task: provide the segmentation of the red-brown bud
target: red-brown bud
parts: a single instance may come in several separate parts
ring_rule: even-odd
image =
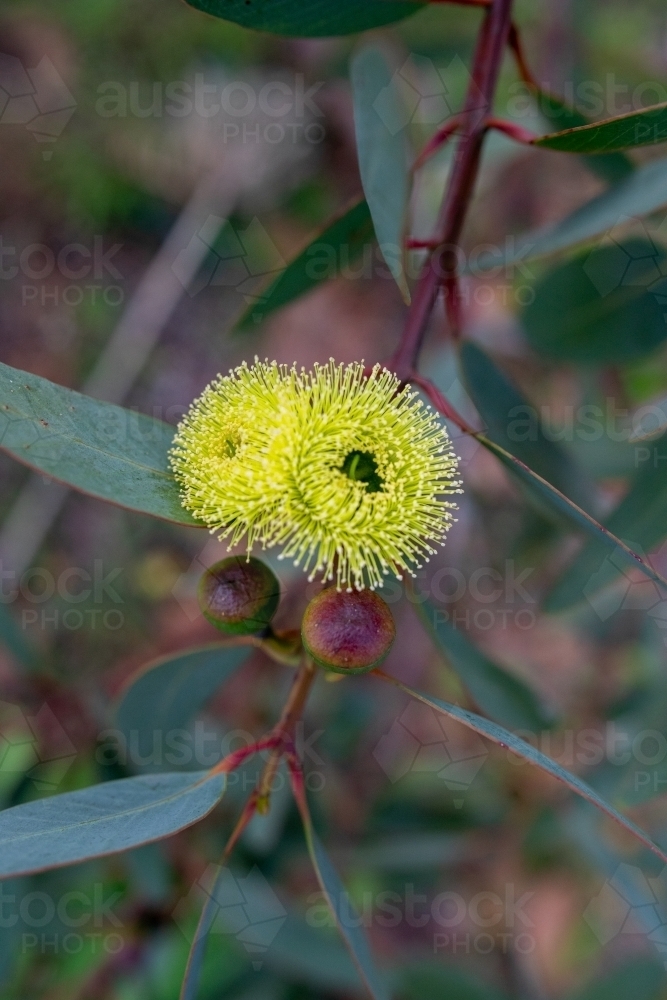
[[[198,597],[201,610],[209,622],[228,635],[245,635],[262,633],[268,626],[278,606],[280,595],[279,582],[270,568],[259,559],[239,556],[232,556],[217,563],[206,571],[199,582]]]
[[[302,623],[302,638],[305,649],[317,664],[326,669],[343,674],[363,673],[378,665],[389,652],[395,637],[395,626],[389,606],[374,591],[368,590],[346,592],[328,588],[316,596],[307,606]]]

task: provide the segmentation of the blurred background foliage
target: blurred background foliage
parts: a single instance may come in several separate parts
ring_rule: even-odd
[[[256,354],[287,362],[383,360],[400,334],[405,308],[394,282],[375,267],[331,279],[248,332],[234,332],[234,321],[258,292],[231,273],[220,282],[207,279],[217,261],[242,260],[242,279],[270,277],[360,192],[347,68],[355,39],[282,39],[212,19],[175,0],[10,0],[0,12],[0,52],[31,69],[47,56],[73,98],[74,113],[53,142],[40,141],[23,125],[0,121],[4,165],[0,179],[2,361],[74,388],[84,385],[162,243],[207,173],[218,166],[223,190],[228,146],[216,120],[165,112],[166,87],[176,81],[244,81],[253,88],[277,79],[313,90],[318,141],[284,142],[285,165],[238,195],[231,180],[224,191],[231,228],[218,232],[194,282],[184,291],[123,403],[173,423],[213,376]],[[661,867],[543,775],[451,723],[434,736],[429,715],[408,720],[404,696],[359,678],[316,687],[307,718],[315,819],[369,927],[373,948],[400,998],[642,1000],[667,996],[665,880]],[[609,572],[595,553],[567,584],[579,542],[524,496],[487,451],[457,436],[466,491],[448,545],[407,592],[391,581],[386,588],[399,631],[386,669],[459,704],[472,704],[438,626],[453,622],[472,644],[531,688],[550,722],[533,739],[664,839],[667,806],[662,792],[667,694],[664,594],[630,572]],[[32,518],[33,473],[0,455],[2,591],[0,610],[0,803],[5,806],[138,770],[106,750],[111,707],[128,675],[152,658],[216,639],[195,605],[196,579],[225,549],[200,532],[155,521],[72,493],[42,529]],[[466,278],[466,336],[486,351],[541,420],[538,459],[586,489],[600,517],[636,488],[620,537],[654,555],[656,569],[667,571],[667,484],[656,439],[632,444],[632,414],[646,403],[667,422],[667,368],[664,276],[667,218],[659,214],[558,259],[548,258],[507,274]],[[85,998],[175,1000],[199,906],[190,889],[220,853],[254,771],[249,767],[220,809],[192,831],[124,855],[3,885],[0,912],[0,979],[6,1000]],[[269,816],[253,820],[234,861],[241,876],[258,869],[280,901],[286,919],[271,945],[258,956],[231,933],[212,934],[199,997],[292,1000],[364,995],[343,946],[322,919],[295,809],[278,790]],[[596,118],[620,113],[636,91],[650,104],[667,99],[667,20],[662,2],[521,0],[516,15],[537,80]],[[467,251],[556,221],[604,189],[605,183],[581,158],[521,147],[492,136],[465,237]],[[476,10],[436,5],[377,33],[397,67],[425,60],[446,69],[447,105],[461,103],[479,16]],[[278,716],[290,674],[254,652],[198,720],[224,742],[259,736]],[[470,417],[473,405],[437,312],[422,367]],[[37,245],[56,255],[71,244],[111,255],[89,279],[33,258],[13,271],[24,249]],[[415,235],[428,233],[450,162],[445,151],[424,169],[412,208]],[[525,111],[508,57],[497,102],[499,112],[541,132],[551,130],[532,105]],[[293,628],[314,588],[288,566],[276,564],[285,590],[278,623]],[[113,902],[73,925],[38,907],[73,892]],[[441,893],[454,894],[442,922],[407,917],[410,897],[421,916]],[[482,919],[470,900],[508,898],[526,903]],[[626,762],[614,735],[651,733]],[[412,120],[407,131],[416,152],[433,132],[433,123]],[[581,99],[587,80],[602,86],[605,106],[596,110]],[[382,922],[382,892],[396,893],[401,919]],[[249,139],[244,148],[271,165],[277,153]],[[109,93],[126,95],[117,115],[100,103]],[[637,164],[665,155],[661,146],[631,154]],[[508,418],[498,394],[483,419]],[[595,581],[600,571],[617,582],[600,596]],[[72,568],[99,582],[83,594]],[[428,635],[415,612],[428,594]],[[42,498],[58,487],[41,480],[34,488]],[[452,781],[443,769],[467,761]]]

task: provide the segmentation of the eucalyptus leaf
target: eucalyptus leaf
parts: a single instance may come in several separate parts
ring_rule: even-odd
[[[257,301],[251,304],[236,324],[238,329],[247,329],[264,320],[267,316],[311,290],[327,279],[344,273],[346,267],[353,262],[374,239],[374,231],[367,202],[363,199],[347,209],[344,213],[327,225],[287,266],[263,292]]]
[[[351,64],[355,129],[361,180],[381,252],[406,301],[410,299],[404,268],[403,255],[404,229],[409,191],[408,172],[409,150],[405,128],[406,124],[390,68],[381,50],[375,46],[366,46],[356,53]]]
[[[325,36],[355,33],[399,20],[417,12],[424,4],[417,0],[406,2],[399,0],[340,0],[335,3],[328,0],[186,0],[194,7],[208,14],[234,22],[248,28],[291,36]]]
[[[533,471],[549,482],[578,505],[588,509],[592,507],[594,488],[585,471],[556,443],[545,435],[540,415],[534,406],[528,402],[504,373],[500,371],[491,358],[475,344],[466,341],[460,351],[461,365],[466,386],[477,409],[487,426],[486,435],[522,461]]]
[[[572,994],[568,994],[566,1000],[626,1000],[630,997],[634,1000],[657,1000],[664,995],[664,991],[667,981],[664,965],[658,959],[645,956],[638,956],[618,965],[601,977],[594,980]],[[647,911],[654,908],[649,905]]]
[[[667,535],[667,435],[657,441],[636,447],[637,462],[641,461],[640,470],[625,497],[605,520],[606,529],[615,536],[629,542],[634,548],[648,552]],[[544,603],[545,611],[562,611],[587,599],[595,605],[595,595],[610,585],[621,574],[627,570],[628,562],[622,549],[611,548],[600,539],[589,541],[553,588]],[[656,589],[653,603],[657,603],[665,591]],[[645,559],[640,568],[649,564]]]
[[[203,819],[218,803],[225,791],[226,775],[196,772],[185,774],[175,773],[127,778],[18,805],[0,812],[0,878],[40,871],[118,852],[167,837]]]
[[[474,437],[497,457],[537,499],[544,507],[572,528],[583,531],[606,549],[607,553],[613,553],[614,559],[619,565],[625,565],[640,570],[647,577],[667,590],[667,581],[644,559],[627,544],[579,507],[549,483],[530,469],[521,461],[493,441],[478,432]]]
[[[156,761],[154,757],[157,733],[157,746],[170,752],[169,738],[180,735],[223,683],[239,668],[249,655],[248,646],[216,643],[175,655],[166,656],[145,666],[128,683],[115,710],[116,722],[123,735],[130,753],[129,763],[147,770],[163,770],[165,763],[173,767],[178,761],[164,759],[162,755]],[[176,747],[177,752],[182,753],[182,747]]]
[[[304,827],[307,845],[316,876],[343,939],[372,1000],[389,1000],[389,991],[384,978],[375,967],[361,921],[355,914],[347,893],[327,853],[315,832],[304,794],[296,795]]]
[[[610,817],[627,830],[650,850],[667,863],[667,848],[661,848],[644,831],[605,800],[589,785],[528,743],[508,730],[485,718],[460,707],[414,689],[377,669],[373,673],[396,686],[407,694],[438,712],[460,722],[467,727],[536,766],[559,781]]]
[[[667,158],[651,162],[641,167],[606,191],[592,199],[554,225],[512,238],[505,249],[480,254],[475,263],[475,272],[480,273],[502,267],[508,275],[518,274],[530,280],[535,276],[525,266],[526,262],[561,252],[604,235],[629,219],[639,219],[667,206]]]
[[[492,719],[509,728],[540,731],[553,724],[542,708],[536,695],[524,682],[509,673],[479,650],[460,629],[455,628],[430,601],[422,601],[417,606],[420,615],[439,650],[471,695],[477,706]]]
[[[667,103],[662,103],[598,122],[581,125],[537,138],[532,142],[536,146],[573,153],[588,154],[608,153],[619,150],[661,143],[667,140]]]
[[[562,131],[565,128],[574,128],[591,124],[588,118],[561,98],[541,89],[535,89],[534,92],[540,113],[552,125]],[[626,177],[634,171],[634,163],[622,151],[612,153],[582,156],[582,160],[589,169],[610,183],[615,183]]]
[[[191,526],[196,523],[181,505],[178,486],[169,466],[168,455],[176,429],[162,421],[81,394],[24,371],[0,363],[0,448],[25,464],[75,489],[126,508]]]
[[[589,252],[580,254],[546,274],[534,287],[534,299],[522,312],[522,325],[535,352],[556,360],[588,365],[624,363],[646,355],[662,344],[667,337],[667,279],[663,275],[667,253],[664,248],[647,239],[632,238],[618,242],[610,240]]]

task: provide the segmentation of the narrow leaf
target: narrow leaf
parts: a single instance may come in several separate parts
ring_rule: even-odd
[[[114,853],[167,837],[203,819],[218,803],[225,791],[226,775],[196,772],[187,774],[175,773],[135,777],[99,784],[92,787],[15,806],[0,812],[0,877],[40,871]]]
[[[362,0],[337,0],[336,4],[327,0],[250,0],[187,0],[190,5],[208,14],[228,20],[252,29],[299,37],[340,35],[358,32],[403,19],[418,11],[424,5],[418,0]]]
[[[372,672],[382,679],[391,683],[412,697],[439,712],[459,722],[502,747],[508,749],[552,776],[616,821],[659,857],[667,863],[667,851],[659,847],[645,832],[606,801],[591,787],[516,735],[493,722],[467,710],[411,688],[380,670],[376,669]]]
[[[561,130],[565,128],[573,128],[590,124],[589,119],[579,111],[561,98],[540,89],[535,89],[534,94],[540,113],[551,125]],[[622,151],[613,153],[582,156],[582,160],[589,169],[610,183],[616,183],[631,174],[635,168],[633,163]]]
[[[264,291],[257,302],[253,303],[243,314],[236,325],[238,329],[249,328],[265,319],[268,315],[316,287],[325,280],[337,276],[358,257],[374,238],[374,231],[367,202],[363,198],[333,221],[302,250]]]
[[[34,668],[38,659],[36,652],[27,642],[24,634],[7,605],[0,603],[0,640],[21,667],[29,670]]]
[[[580,254],[550,271],[535,285],[533,301],[522,311],[522,324],[531,345],[537,353],[557,360],[589,365],[625,363],[650,353],[666,339],[665,303],[667,299],[667,280],[663,275],[667,251],[648,239],[630,238],[622,241],[610,240],[603,245]]]
[[[608,153],[613,151],[660,143],[667,140],[667,102],[598,122],[567,129],[532,140],[534,145],[562,151],[586,154]]]
[[[604,976],[589,983],[576,993],[567,995],[566,1000],[626,1000],[630,997],[634,1000],[657,1000],[664,995],[664,991],[666,978],[664,964],[658,960],[643,956],[639,956],[614,967]],[[646,912],[650,919],[651,911],[655,912],[652,903],[647,900]]]
[[[409,189],[408,178],[408,162],[409,154],[404,119],[390,69],[381,50],[374,46],[361,48],[351,62],[351,79],[353,90],[355,131],[362,184],[382,254],[406,301],[410,300],[403,264],[403,236]]]
[[[525,399],[514,384],[496,366],[491,358],[472,342],[465,342],[461,348],[460,359],[466,386],[475,405],[486,425],[488,437],[520,459],[531,469],[566,495],[579,506],[591,508],[595,488],[584,470],[557,444],[546,437],[536,408]]]
[[[667,589],[667,581],[648,563],[609,530],[580,508],[554,487],[510,453],[483,435],[478,433],[474,437],[496,456],[544,505],[573,528],[590,535],[618,560],[623,564],[639,569],[650,579]]]
[[[21,462],[78,490],[130,509],[188,525],[197,523],[181,506],[178,486],[170,470],[167,456],[175,428],[159,420],[80,394],[35,375],[0,364],[0,447]]]
[[[620,221],[627,218],[638,219],[650,214],[667,205],[667,158],[655,161],[638,168],[629,176],[600,195],[586,203],[555,225],[519,236],[512,243],[505,252],[497,251],[482,255],[476,260],[476,273],[499,267],[519,269],[519,273],[523,273],[524,262],[554,254],[599,237],[618,226]]]
[[[217,896],[226,868],[217,865],[212,883],[206,886],[206,897],[191,945],[179,996],[179,1000],[197,1000],[198,988],[210,930],[220,911],[220,906]]]
[[[538,698],[528,686],[489,658],[472,644],[462,631],[451,625],[430,601],[425,601],[416,606],[420,615],[440,652],[458,676],[478,707],[488,716],[503,725],[517,729],[543,730],[553,724],[541,707]]]
[[[250,653],[246,646],[217,643],[172,656],[168,656],[148,664],[130,679],[115,710],[116,721],[136,759],[129,763],[160,771],[165,764],[173,766],[179,763],[183,752],[182,747],[178,747],[176,760],[169,760],[169,736],[184,730],[217,690],[241,665]],[[168,747],[164,759],[154,760],[157,733],[157,747]]]
[[[641,456],[642,468],[625,497],[605,521],[606,529],[611,535],[630,540],[633,546],[648,552],[667,535],[667,455],[659,453],[667,443],[667,436],[650,445],[638,446],[638,461]],[[560,611],[579,603],[585,599],[593,599],[594,595],[611,584],[627,568],[628,562],[622,549],[608,546],[600,539],[593,539],[583,548],[573,563],[557,583],[545,601],[545,609],[552,612]],[[656,591],[655,604],[659,601],[660,591]],[[645,560],[639,568],[644,569],[648,564]]]
[[[375,967],[361,922],[356,916],[345,889],[323,846],[319,840],[314,830],[300,775],[293,775],[293,787],[304,827],[307,845],[316,876],[343,939],[346,945],[372,1000],[389,1000],[389,994],[383,978]]]

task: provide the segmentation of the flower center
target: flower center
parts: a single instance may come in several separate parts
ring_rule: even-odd
[[[224,458],[231,459],[235,457],[242,442],[240,434],[235,430],[229,430],[222,442],[222,454]]]
[[[340,470],[351,480],[364,483],[367,492],[372,493],[382,491],[383,481],[378,472],[378,468],[372,453],[361,451],[352,451],[346,457]]]

